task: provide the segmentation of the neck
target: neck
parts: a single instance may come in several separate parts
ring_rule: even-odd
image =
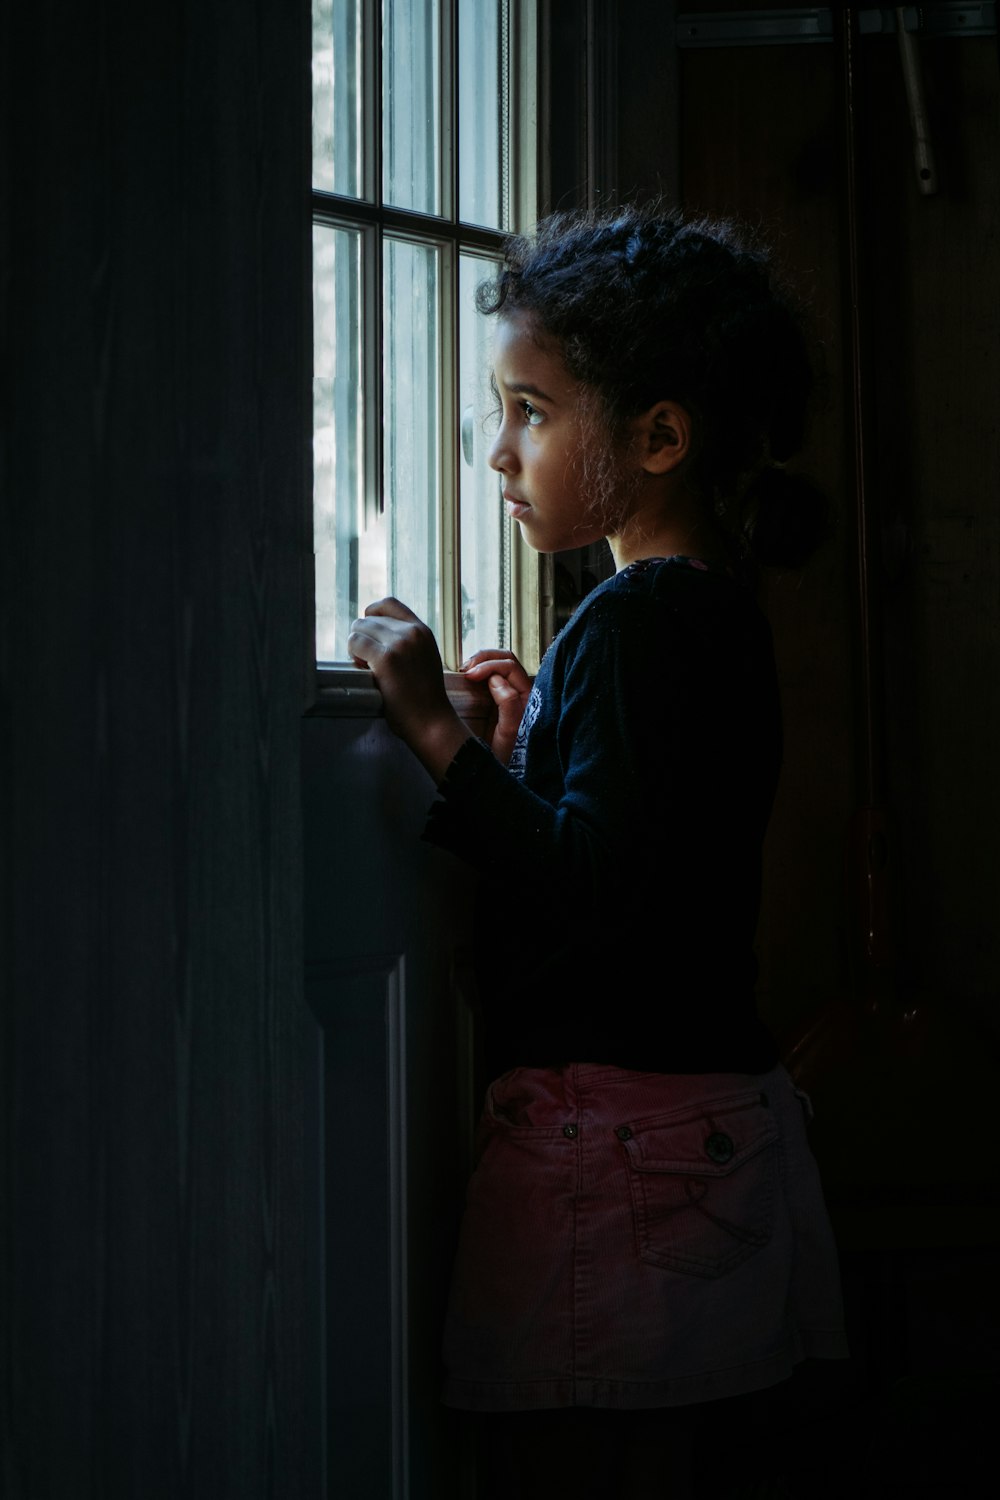
[[[708,562],[726,563],[726,554],[712,519],[688,491],[677,486],[659,488],[657,493],[634,508],[620,531],[607,537],[614,558],[617,571],[642,558],[679,555],[692,556]]]

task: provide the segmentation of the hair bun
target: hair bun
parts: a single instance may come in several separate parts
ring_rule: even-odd
[[[743,494],[744,532],[754,560],[763,566],[798,568],[817,550],[829,532],[830,504],[827,495],[808,479],[789,473],[782,468],[770,465],[761,470]]]

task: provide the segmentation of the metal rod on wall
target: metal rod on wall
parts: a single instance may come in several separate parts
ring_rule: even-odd
[[[855,506],[857,565],[861,729],[862,733],[861,801],[868,804],[877,800],[881,779],[876,729],[874,644],[872,629],[872,544],[871,499],[867,480],[868,458],[867,444],[870,403],[866,368],[865,289],[862,284],[858,133],[859,110],[857,18],[854,7],[844,10],[841,23],[841,57],[843,100],[843,204],[849,375],[849,428],[851,440],[851,471]]]
[[[938,192],[938,179],[926,103],[918,39],[916,35],[906,29],[906,7],[896,7],[896,25],[899,51],[913,139],[914,159],[918,189],[923,196]]]
[[[850,469],[855,513],[857,637],[857,809],[851,827],[848,874],[851,911],[853,976],[858,998],[869,1012],[884,1012],[894,993],[893,956],[890,908],[890,847],[886,789],[880,616],[877,571],[878,552],[877,507],[872,485],[870,440],[874,421],[860,173],[862,102],[859,67],[859,25],[857,7],[847,7],[837,17],[842,93],[842,190],[848,374],[848,424],[851,448]]]

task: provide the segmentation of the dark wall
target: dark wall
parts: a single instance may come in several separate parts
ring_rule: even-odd
[[[766,850],[759,1003],[817,1108],[811,1132],[840,1244],[852,1361],[825,1386],[808,1366],[794,1382],[775,1450],[791,1494],[976,1494],[1000,1371],[1000,1169],[970,1144],[990,1137],[1000,1051],[1000,889],[995,852],[1000,821],[1000,539],[997,243],[1000,239],[1000,75],[995,36],[921,39],[920,52],[941,182],[937,196],[919,194],[896,37],[868,36],[855,54],[858,242],[863,300],[867,494],[871,515],[872,649],[888,862],[881,878],[889,920],[878,973],[856,962],[863,936],[857,812],[867,799],[851,410],[843,140],[844,81],[838,44],[680,49],[657,73],[673,79],[678,196],[690,207],[740,218],[763,231],[805,303],[828,377],[800,469],[823,483],[833,502],[832,536],[805,569],[764,576],[761,598],[774,630],[786,725],[785,765]],[[671,181],[672,155],[648,101],[649,70],[635,51],[623,56],[622,184],[650,192]],[[683,11],[724,9],[712,0],[686,0]]]
[[[785,723],[785,753],[781,784],[768,840],[765,896],[760,929],[760,1004],[778,1032],[847,986],[842,863],[855,790],[851,551],[853,532],[844,376],[850,362],[844,343],[839,142],[837,59],[831,45],[684,50],[680,53],[682,182],[685,199],[695,209],[739,217],[766,237],[804,306],[827,380],[798,469],[818,481],[834,502],[833,536],[803,570],[766,573],[761,594],[774,630]]]
[[[996,762],[1000,754],[998,476],[1000,457],[996,355],[1000,300],[995,251],[1000,233],[1000,70],[995,36],[922,36],[919,49],[941,187],[933,197],[919,193],[896,36],[866,35],[855,43],[856,209],[864,329],[867,501],[871,517],[872,651],[881,770],[877,795],[888,815],[891,855],[887,903],[894,946],[889,967],[895,1007],[923,1017],[906,1045],[928,1062],[947,1053],[949,1068],[996,1056],[1000,1031],[1000,889],[993,852],[1000,815]],[[617,34],[619,195],[665,191],[692,209],[736,217],[764,236],[802,303],[824,375],[806,448],[796,466],[824,486],[832,502],[831,536],[805,569],[763,574],[761,595],[775,631],[786,723],[786,761],[769,839],[760,942],[762,1008],[777,1032],[791,1042],[817,1015],[864,990],[851,966],[861,933],[845,872],[855,814],[866,799],[852,434],[844,142],[845,88],[840,39],[813,45],[677,46],[676,12],[718,12],[716,0],[689,0],[681,7],[640,3],[621,14]],[[828,1030],[809,1064],[816,1077],[855,1039]],[[899,1062],[899,1035],[883,1038]]]
[[[1000,230],[1000,74],[994,37],[924,39],[920,48],[942,190],[929,198],[918,191],[896,38],[873,36],[856,47],[857,212],[863,317],[867,489],[871,525],[872,637],[876,732],[884,753],[876,796],[888,818],[887,957],[881,1003],[884,1025],[850,1037],[842,1026],[820,1027],[806,1067],[824,1096],[829,1174],[850,1195],[895,1196],[902,1216],[917,1191],[938,1193],[942,1208],[899,1219],[895,1233],[941,1239],[949,1194],[977,1200],[984,1179],[964,1166],[959,1141],[976,1126],[969,1092],[989,1088],[1000,1054],[1000,891],[992,852],[998,821],[1000,631],[997,475],[1000,469],[996,348],[1000,304],[994,252]],[[783,1037],[842,1001],[870,1002],[874,991],[851,961],[862,935],[845,870],[855,812],[869,797],[863,772],[865,731],[851,431],[843,141],[844,85],[837,44],[683,50],[680,69],[682,191],[687,202],[710,211],[737,214],[767,233],[805,302],[828,379],[800,466],[824,484],[834,504],[831,538],[805,569],[766,577],[763,597],[775,631],[787,730],[785,770],[769,838],[761,940],[763,1009]],[[952,1223],[951,1236],[1000,1234],[993,1173],[992,1223]],[[948,1105],[949,1128],[932,1125],[918,1100],[929,1091]],[[891,1120],[907,1120],[907,1151],[884,1145]]]
[[[278,0],[62,4],[45,0],[5,10],[2,252],[5,346],[2,555],[4,614],[0,751],[3,866],[3,1494],[12,1500],[296,1496],[318,1492],[312,1314],[305,1297],[305,1159],[301,1092],[306,1034],[302,986],[298,749],[308,647],[308,9]]]

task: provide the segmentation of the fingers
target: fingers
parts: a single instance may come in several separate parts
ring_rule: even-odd
[[[348,651],[356,665],[374,670],[376,662],[382,662],[391,656],[398,660],[407,659],[414,654],[421,657],[432,655],[440,663],[431,631],[412,610],[392,596],[367,604],[363,616],[353,620],[347,640]]]
[[[422,657],[430,654],[437,659],[437,650],[431,632],[414,613],[394,600],[384,600],[368,607],[365,616],[353,620],[347,642],[349,652],[368,665],[390,653],[402,660],[416,655]],[[382,607],[394,606],[392,611]]]
[[[524,697],[514,689],[501,677],[495,676],[489,679],[487,686],[497,708],[497,716],[498,728],[503,732],[510,732],[515,735],[520,724],[524,709]]]
[[[402,621],[419,624],[423,623],[416,614],[396,598],[390,596],[368,604],[364,610],[365,617],[384,616]]]
[[[364,667],[370,667],[393,643],[392,635],[380,630],[375,622],[362,618],[354,621],[347,639],[348,650],[355,664]]]
[[[521,695],[516,688],[510,685],[505,678],[498,673],[494,673],[487,680],[487,685],[491,695],[498,704],[514,700],[520,702]]]
[[[472,664],[464,668],[464,675],[474,681],[487,681],[493,676],[499,676],[506,680],[515,691],[522,695],[528,694],[531,689],[532,681],[518,660],[509,653],[503,656],[490,656],[485,653],[476,653],[476,657],[470,659]],[[482,660],[475,659],[481,656]]]
[[[465,671],[474,666],[480,665],[489,661],[500,661],[504,660],[513,661],[517,660],[512,652],[499,648],[485,648],[477,651],[462,663],[460,670]]]
[[[422,650],[416,637],[431,636],[428,628],[412,610],[395,597],[390,596],[367,604],[363,616],[353,622],[347,643],[349,653],[356,666],[373,668],[389,653],[399,656],[404,650]],[[484,648],[472,654],[459,670],[472,681],[487,683],[491,676],[497,677],[497,685],[490,684],[490,690],[497,703],[516,697],[526,697],[531,690],[532,680],[512,652],[498,648]]]
[[[353,662],[372,671],[380,691],[386,722],[414,751],[432,773],[443,771],[447,763],[438,765],[443,746],[454,751],[459,729],[463,739],[469,735],[447,700],[440,654],[431,631],[413,612],[392,598],[370,605],[364,615],[352,622],[346,645]]]

